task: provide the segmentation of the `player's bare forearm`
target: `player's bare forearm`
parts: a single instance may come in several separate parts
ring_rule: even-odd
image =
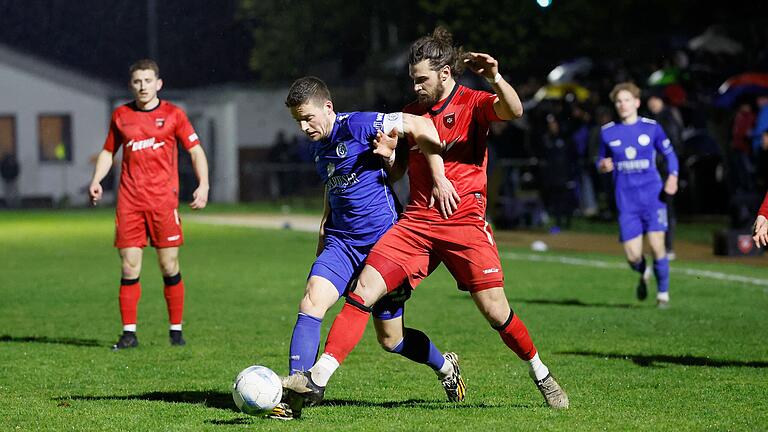
[[[497,100],[494,103],[494,110],[497,116],[504,120],[510,120],[522,117],[523,113],[523,106],[518,94],[511,85],[503,78],[497,83],[492,84],[497,96]]]
[[[200,145],[197,145],[189,150],[194,171],[198,180],[198,187],[193,193],[193,200],[190,206],[194,209],[202,209],[207,205],[209,190],[209,182],[208,163],[204,151]]]
[[[316,250],[316,256],[319,256],[322,252],[324,248],[324,244],[325,234],[324,230],[326,221],[327,221],[330,214],[330,206],[328,196],[328,191],[326,187],[324,190],[324,204],[323,213],[320,221],[318,237],[318,244]]]
[[[476,52],[470,52],[464,61],[467,67],[477,74],[486,79],[492,86],[497,96],[497,100],[493,104],[494,110],[497,116],[504,120],[509,120],[519,118],[523,115],[523,108],[522,103],[518,95],[514,89],[500,74],[498,61],[488,54]]]
[[[102,197],[103,193],[103,189],[100,183],[109,171],[113,163],[113,153],[106,150],[102,150],[97,157],[93,175],[89,188],[89,196],[93,205],[95,205]]]
[[[431,120],[427,118],[404,113],[403,118],[404,133],[411,136],[424,154],[439,154],[444,150],[444,145],[440,140],[437,130]]]

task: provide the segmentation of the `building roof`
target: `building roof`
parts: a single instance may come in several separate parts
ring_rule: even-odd
[[[4,44],[0,43],[0,63],[10,67],[52,82],[58,85],[71,88],[78,91],[92,95],[110,98],[126,93],[123,88],[115,84],[89,75],[62,65],[18,50]]]

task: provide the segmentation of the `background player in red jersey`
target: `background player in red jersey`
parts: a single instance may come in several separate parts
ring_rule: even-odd
[[[122,272],[119,299],[124,333],[113,347],[114,350],[136,347],[138,343],[136,335],[137,307],[141,292],[139,280],[142,262],[143,249],[147,244],[147,235],[156,249],[165,287],[164,291],[170,322],[170,341],[172,345],[185,345],[182,335],[182,320],[184,297],[184,286],[179,269],[178,253],[183,241],[181,222],[177,211],[179,183],[178,174],[178,142],[190,153],[193,167],[199,183],[198,187],[193,193],[192,209],[203,209],[207,204],[209,188],[207,160],[197,135],[183,110],[172,103],[159,99],[157,94],[163,84],[155,61],[144,59],[130,66],[130,84],[135,100],[119,107],[113,112],[110,127],[103,149],[98,157],[89,190],[90,198],[95,205],[101,198],[103,191],[100,183],[112,166],[114,154],[122,146],[123,152],[115,222],[115,244],[121,258]]]
[[[443,154],[446,176],[453,184],[461,199],[458,207],[449,218],[444,218],[433,208],[429,207],[432,184],[424,156],[413,143],[408,143],[408,166],[410,181],[411,200],[401,218],[378,242],[371,251],[354,290],[350,293],[342,310],[332,325],[323,354],[309,371],[287,377],[283,381],[284,389],[299,397],[290,398],[296,411],[304,400],[315,401],[322,399],[327,381],[361,339],[373,306],[381,297],[405,281],[425,276],[431,271],[430,259],[435,258],[443,262],[456,280],[459,289],[469,291],[477,307],[508,347],[529,364],[529,373],[551,408],[568,408],[568,397],[541,360],[524,324],[511,310],[504,292],[502,271],[492,232],[485,219],[487,175],[487,152],[486,141],[490,122],[516,118],[522,116],[522,104],[514,89],[499,74],[497,61],[489,55],[481,53],[464,53],[452,45],[452,37],[446,30],[439,28],[431,35],[417,40],[411,47],[409,59],[410,73],[418,100],[405,108],[404,112],[425,116],[433,121],[444,146]],[[456,83],[454,79],[464,65],[486,79],[494,88],[496,95],[467,88]],[[383,157],[382,147],[394,148],[394,133],[389,139],[378,137],[375,143]]]

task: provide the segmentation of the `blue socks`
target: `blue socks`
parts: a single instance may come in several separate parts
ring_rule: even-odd
[[[427,335],[418,330],[410,328],[405,328],[403,340],[397,346],[393,348],[391,352],[399,354],[415,362],[425,364],[437,371],[443,367],[445,360],[441,352],[436,348]]]
[[[300,312],[293,330],[289,354],[289,375],[298,372],[307,371],[314,365],[317,355],[320,342],[322,319],[311,316]]]
[[[655,276],[657,280],[658,288],[658,293],[663,293],[668,292],[669,286],[669,275],[670,271],[669,266],[669,260],[666,256],[663,258],[658,260],[654,260],[653,267]]]

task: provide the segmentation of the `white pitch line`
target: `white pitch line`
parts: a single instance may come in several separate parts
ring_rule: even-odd
[[[541,262],[545,262],[606,269],[623,269],[628,268],[627,264],[555,255],[505,253],[500,255],[504,258],[521,261]],[[670,266],[670,271],[674,273],[678,273],[690,276],[733,282],[737,282],[759,286],[768,287],[768,279],[755,278],[712,271],[678,267],[679,266]]]

